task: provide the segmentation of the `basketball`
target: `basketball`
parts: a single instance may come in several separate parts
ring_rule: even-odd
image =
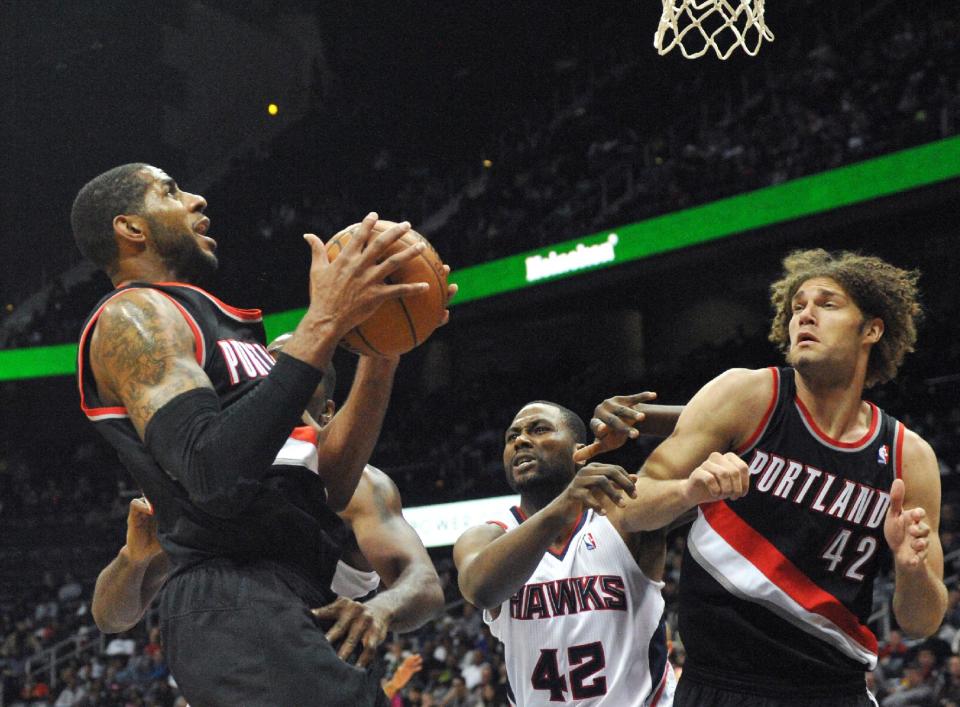
[[[364,322],[349,332],[341,342],[342,346],[356,353],[375,355],[397,355],[407,352],[424,342],[441,323],[447,304],[447,279],[440,256],[428,241],[420,234],[411,230],[394,243],[384,254],[384,259],[421,240],[426,246],[417,257],[405,263],[386,279],[389,284],[428,282],[429,289],[420,293],[386,301]],[[332,263],[351,238],[353,225],[335,235],[326,245],[327,254]],[[381,233],[396,224],[381,220],[374,227],[374,234]]]

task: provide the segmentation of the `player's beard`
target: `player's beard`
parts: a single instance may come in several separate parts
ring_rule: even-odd
[[[575,469],[569,468],[559,463],[551,463],[538,457],[537,462],[537,472],[518,479],[514,477],[512,468],[507,468],[507,481],[513,490],[534,501],[538,508],[542,508],[559,495],[569,484],[575,473]]]
[[[202,284],[211,278],[217,271],[218,261],[214,254],[202,249],[194,233],[190,231],[183,231],[169,227],[155,220],[150,219],[151,232],[156,250],[163,260],[165,265],[175,276],[176,280],[196,284]]]

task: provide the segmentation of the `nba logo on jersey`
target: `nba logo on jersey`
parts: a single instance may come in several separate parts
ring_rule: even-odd
[[[889,455],[889,449],[888,445],[884,444],[879,448],[878,453],[878,464],[885,465],[888,463]]]
[[[591,532],[589,532],[584,535],[584,544],[588,550],[593,550],[597,548],[597,543]]]

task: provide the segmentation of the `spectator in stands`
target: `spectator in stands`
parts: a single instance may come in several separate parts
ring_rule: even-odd
[[[946,668],[937,683],[935,691],[935,704],[941,707],[960,707],[960,656],[952,655],[947,659]]]
[[[892,629],[889,634],[886,641],[882,644],[878,652],[878,659],[885,672],[892,674],[899,674],[909,648],[903,641],[902,633],[897,629]]]
[[[79,703],[87,694],[85,689],[79,684],[76,673],[73,668],[65,668],[61,673],[61,680],[64,684],[64,688],[60,692],[53,707],[73,707]]]
[[[924,680],[923,669],[917,661],[911,661],[904,669],[903,677],[896,685],[889,696],[885,697],[881,703],[881,707],[923,707],[927,705],[931,705],[935,690],[934,680]]]
[[[456,676],[451,680],[451,686],[448,691],[444,694],[439,703],[440,707],[469,707],[470,696],[465,683],[462,677]]]

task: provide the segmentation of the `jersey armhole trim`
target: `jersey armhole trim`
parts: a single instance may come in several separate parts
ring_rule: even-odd
[[[496,520],[488,520],[484,523],[498,526],[505,531],[509,530],[506,524],[500,521]]]
[[[758,425],[752,434],[745,443],[735,450],[735,454],[742,455],[749,451],[758,441],[766,430],[779,400],[780,390],[780,373],[778,368],[770,366],[767,370],[771,372],[773,379],[773,390],[771,399],[765,412]]]
[[[201,288],[187,283],[177,282],[158,282],[152,284],[181,287],[195,291],[209,299],[215,306],[228,316],[238,321],[245,322],[262,322],[262,310],[258,309],[244,309],[235,307],[227,304],[212,294]]]
[[[195,340],[194,344],[195,356],[198,365],[202,368],[204,365],[206,357],[206,350],[204,338],[199,326],[191,314],[174,298],[170,294],[160,290],[154,290],[164,296],[177,308],[192,331]]]
[[[902,422],[896,421],[896,428],[894,454],[894,470],[896,479],[902,479],[903,468],[902,461],[902,456],[905,433],[905,427]]]

